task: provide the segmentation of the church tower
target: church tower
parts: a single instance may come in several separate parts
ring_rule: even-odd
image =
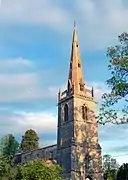
[[[102,170],[101,149],[98,143],[98,138],[97,121],[95,115],[95,106],[96,104],[94,96],[94,92],[93,87],[91,90],[87,89],[84,79],[82,68],[82,63],[79,51],[79,44],[76,30],[76,26],[74,25],[72,44],[69,73],[68,79],[67,86],[66,90],[62,92],[59,89],[58,98],[58,124],[57,147],[57,154],[58,164],[62,165],[63,171],[63,179],[66,180],[87,180],[85,179],[102,180]]]

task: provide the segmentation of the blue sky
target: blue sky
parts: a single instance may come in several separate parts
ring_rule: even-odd
[[[14,133],[18,140],[27,128],[34,128],[39,134],[41,141],[41,145],[48,145],[56,142],[57,107],[57,94],[59,87],[64,88],[67,81],[71,47],[73,24],[74,18],[77,23],[77,29],[80,46],[80,50],[83,63],[83,67],[86,84],[95,87],[96,100],[100,102],[101,93],[108,91],[104,81],[110,76],[107,68],[108,60],[105,55],[107,47],[117,43],[117,35],[128,30],[128,22],[126,17],[128,16],[128,6],[127,1],[119,0],[108,1],[96,0],[76,0],[72,1],[48,0],[1,0],[0,9],[0,137],[8,133]],[[128,161],[128,155],[124,155],[128,153],[128,146],[126,141],[126,137],[128,134],[128,125],[117,126],[107,125],[103,127],[99,127],[99,139],[102,146],[103,153],[108,153],[116,157],[120,164]]]

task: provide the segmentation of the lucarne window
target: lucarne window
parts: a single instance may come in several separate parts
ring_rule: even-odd
[[[78,65],[79,69],[81,66],[81,64],[79,62]]]

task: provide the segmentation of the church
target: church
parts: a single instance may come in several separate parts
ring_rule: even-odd
[[[102,163],[101,148],[98,142],[98,127],[97,120],[95,114],[96,103],[94,95],[94,89],[89,90],[86,86],[84,79],[82,68],[82,63],[79,51],[79,44],[77,35],[76,26],[74,25],[72,41],[71,55],[70,60],[69,74],[67,82],[67,88],[63,91],[59,90],[58,95],[58,115],[57,138],[57,144],[35,150],[28,152],[20,154],[18,159],[18,163],[24,163],[28,161],[33,159],[40,158],[47,160],[53,160],[62,166],[63,170],[63,175],[62,173],[63,180],[103,180],[102,173]]]

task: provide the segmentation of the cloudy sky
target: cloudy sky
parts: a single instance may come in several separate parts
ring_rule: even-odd
[[[74,18],[76,20],[79,39],[85,79],[88,85],[93,85],[95,88],[96,99],[100,102],[100,97],[102,93],[106,91],[105,80],[109,77],[109,73],[107,69],[108,61],[105,55],[107,47],[117,43],[117,35],[128,30],[128,23],[127,19],[128,15],[128,5],[127,0],[109,0],[105,1],[101,0],[75,0],[71,1],[67,0],[64,1],[60,0],[1,0],[0,3],[0,137],[1,137],[8,133],[13,133],[19,141],[21,136],[27,129],[31,128],[35,129],[39,134],[41,141],[41,145],[45,146],[56,142],[57,108],[57,92],[60,87],[64,87],[67,81],[70,55],[73,25]],[[103,127],[99,127],[99,139],[102,146],[103,154],[108,153],[115,157],[120,164],[128,161],[128,142],[127,144],[128,129],[127,125],[118,126],[107,125]]]

